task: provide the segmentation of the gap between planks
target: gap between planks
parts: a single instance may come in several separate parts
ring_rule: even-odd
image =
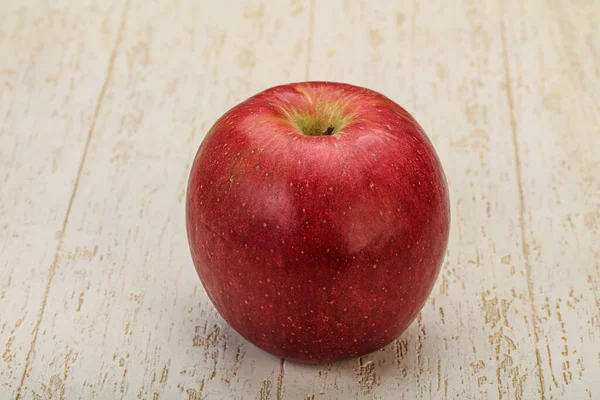
[[[307,41],[307,59],[305,73],[305,80],[308,81],[310,73],[310,67],[312,60],[312,55],[313,33],[314,29],[315,9],[316,7],[315,0],[311,0],[309,8],[309,21]]]
[[[531,274],[531,265],[529,257],[529,252],[526,241],[525,216],[525,202],[523,190],[522,168],[517,133],[517,125],[515,115],[514,98],[512,90],[512,80],[509,68],[508,50],[504,17],[505,16],[503,4],[502,0],[499,1],[500,13],[500,21],[502,48],[504,61],[505,83],[511,128],[515,162],[515,168],[517,179],[517,185],[519,196],[519,221],[521,237],[521,247],[523,258],[525,262],[526,276],[529,299],[536,346],[535,345],[536,363],[538,371],[538,381],[540,388],[541,399],[546,400],[544,378],[540,352],[539,347],[539,332],[537,314],[535,307],[533,289],[533,284]]]

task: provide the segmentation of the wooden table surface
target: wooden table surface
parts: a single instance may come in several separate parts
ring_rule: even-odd
[[[0,1],[0,399],[181,399],[600,399],[600,4],[597,0],[393,1],[227,1],[162,0]],[[307,80],[337,80],[365,86],[384,93],[411,111],[431,137],[445,168],[451,192],[452,226],[448,253],[436,287],[417,320],[402,337],[382,350],[362,358],[323,366],[300,365],[273,357],[250,345],[228,326],[211,305],[192,266],[185,231],[183,203],[191,160],[210,125],[226,110],[255,93],[276,84]]]

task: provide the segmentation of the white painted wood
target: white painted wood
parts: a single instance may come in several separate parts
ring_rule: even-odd
[[[113,1],[80,2],[77,7],[70,7],[67,1],[31,4],[6,1],[0,3],[0,399],[14,398],[23,378],[25,367],[35,356],[32,345],[38,336],[41,309],[46,301],[48,282],[60,260],[55,255],[62,241],[72,193],[78,179],[78,171],[105,78],[119,23],[120,5]],[[51,346],[51,342],[41,341],[40,345]]]
[[[508,75],[514,136],[517,148],[517,169],[520,175],[521,223],[525,260],[535,319],[535,349],[543,377],[543,397],[569,399],[600,398],[600,75],[597,49],[600,44],[600,5],[596,2],[555,2],[548,4],[535,1],[505,5],[506,40],[509,51]],[[524,18],[535,13],[537,18]]]
[[[218,2],[133,0],[126,2],[49,3],[23,8],[0,1],[0,360],[0,398],[253,399],[411,399],[415,398],[556,399],[595,398],[600,396],[600,150],[598,2],[587,0],[544,2],[458,2],[274,1]],[[243,340],[217,314],[202,289],[191,262],[185,235],[183,202],[189,164],[208,128],[226,109],[267,86],[306,79],[337,80],[366,86],[384,93],[411,111],[429,134],[443,162],[451,189],[453,220],[448,254],[440,279],[416,323],[391,346],[361,359],[320,366],[297,365],[268,355]]]

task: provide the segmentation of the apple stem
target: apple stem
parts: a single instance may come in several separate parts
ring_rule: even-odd
[[[328,127],[326,131],[325,132],[324,131],[322,135],[324,135],[328,136],[332,134],[334,130],[334,127],[330,127],[332,126]]]

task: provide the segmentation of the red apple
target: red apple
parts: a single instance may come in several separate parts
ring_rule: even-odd
[[[423,130],[407,111],[383,95],[364,88],[339,83],[307,82],[275,87],[255,95],[227,112],[210,129],[195,158],[190,174],[186,205],[188,238],[195,267],[208,295],[224,319],[245,338],[259,347],[278,356],[309,363],[328,362],[373,352],[391,342],[411,324],[424,304],[440,271],[448,240],[450,215],[447,183],[437,155]]]

